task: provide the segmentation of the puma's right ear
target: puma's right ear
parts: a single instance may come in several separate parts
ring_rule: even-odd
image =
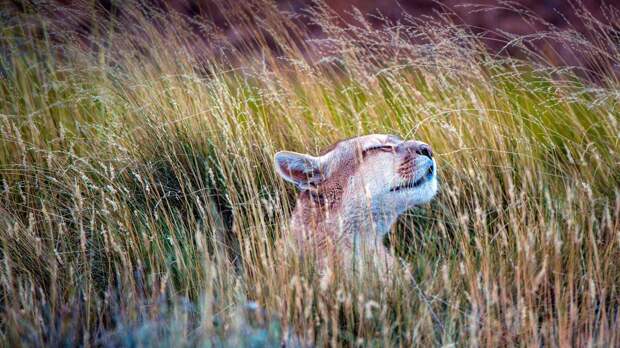
[[[308,189],[315,186],[323,181],[324,177],[321,171],[320,160],[316,157],[299,153],[286,151],[277,152],[274,158],[275,166],[277,172],[283,179],[294,184],[301,189]]]

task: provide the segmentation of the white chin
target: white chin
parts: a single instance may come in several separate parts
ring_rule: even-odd
[[[421,187],[420,198],[425,200],[424,201],[418,204],[426,203],[433,199],[436,194],[437,194],[438,190],[438,181],[435,175],[434,177],[433,175],[432,179],[427,182]]]
[[[427,203],[432,200],[438,191],[438,181],[435,175],[431,179],[425,182],[421,185],[417,187],[410,188],[400,191],[399,191],[401,195],[405,196],[404,199],[407,200],[410,205],[419,205]]]

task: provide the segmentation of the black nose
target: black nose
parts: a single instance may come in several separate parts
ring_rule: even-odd
[[[426,144],[419,144],[417,148],[415,150],[416,154],[426,156],[432,159],[433,155],[432,150],[430,146]]]
[[[427,156],[427,157],[432,159],[433,154],[430,146],[422,142],[416,141],[406,141],[401,143],[397,146],[396,151],[399,153],[407,154],[411,154],[415,153],[417,155]]]

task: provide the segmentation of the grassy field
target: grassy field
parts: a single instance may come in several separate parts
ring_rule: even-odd
[[[515,39],[530,60],[518,60],[489,54],[472,32],[441,20],[393,24],[383,28],[338,26],[335,15],[319,7],[312,16],[326,37],[313,39],[295,18],[281,13],[268,4],[256,4],[224,11],[239,29],[251,34],[235,43],[211,27],[177,16],[129,8],[117,19],[95,19],[89,33],[74,29],[91,11],[67,13],[59,22],[42,13],[3,13],[0,40],[0,335],[3,345],[52,346],[277,346],[284,340],[288,345],[379,346],[572,346],[607,346],[620,343],[620,82],[614,76],[620,50],[608,26],[590,20],[590,35],[551,31],[540,39],[562,40],[589,60],[589,71],[549,67],[546,56]],[[436,152],[441,189],[435,201],[405,215],[386,243],[411,264],[414,282],[396,272],[387,280],[371,268],[360,275],[334,270],[322,279],[311,265],[301,263],[285,242],[296,193],[277,176],[272,166],[273,153],[282,149],[313,153],[341,138],[369,133],[392,133],[429,142]]]

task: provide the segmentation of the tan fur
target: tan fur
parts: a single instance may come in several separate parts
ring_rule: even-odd
[[[301,188],[291,222],[292,233],[303,254],[316,253],[320,259],[337,260],[353,255],[358,255],[360,251],[373,251],[376,260],[383,258],[389,263],[391,258],[382,245],[382,239],[401,213],[415,205],[429,201],[437,190],[434,161],[426,153],[430,154],[430,147],[423,143],[403,140],[394,136],[377,134],[343,140],[331,146],[316,157],[288,152],[276,153],[276,168],[282,177]],[[416,182],[419,178],[423,184],[408,189],[394,190],[400,185]]]

